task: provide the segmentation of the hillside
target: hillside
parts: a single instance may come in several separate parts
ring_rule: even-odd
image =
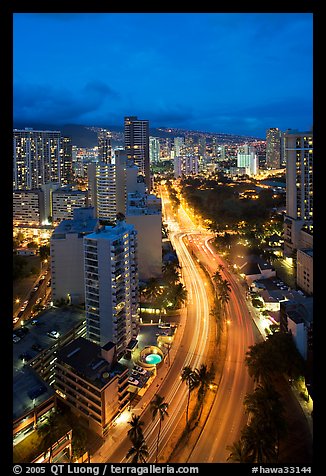
[[[90,148],[97,145],[97,130],[100,126],[88,126],[73,124],[60,125],[41,123],[27,124],[15,123],[13,128],[20,129],[27,127],[33,128],[35,130],[60,130],[62,135],[72,137],[72,144],[78,147],[85,147]],[[200,131],[195,131],[173,128],[159,127],[161,128],[150,128],[150,135],[155,137],[164,138],[173,138],[178,136],[191,135],[196,142],[199,136],[204,136],[209,140],[213,137],[217,138],[218,143],[238,143],[243,141],[260,140],[256,137],[249,137],[232,134],[216,133]],[[112,131],[112,146],[123,146],[123,134],[124,126],[103,125],[102,128]]]

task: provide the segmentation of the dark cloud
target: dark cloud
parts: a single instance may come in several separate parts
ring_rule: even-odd
[[[81,91],[71,90],[67,88],[60,88],[52,85],[19,83],[15,84],[14,103],[14,116],[15,120],[36,120],[41,121],[45,118],[59,124],[67,121],[71,121],[79,123],[85,115],[92,113],[96,114],[98,110],[102,107],[104,101],[108,98],[116,100],[119,96],[113,89],[103,82],[95,80],[87,83]]]

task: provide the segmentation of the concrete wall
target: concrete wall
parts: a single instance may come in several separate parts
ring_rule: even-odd
[[[138,261],[139,279],[141,280],[153,277],[160,277],[162,274],[162,218],[161,214],[155,214],[151,215],[134,215],[126,217],[126,223],[134,225],[138,233]]]

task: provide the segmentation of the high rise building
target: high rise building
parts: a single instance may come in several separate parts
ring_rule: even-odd
[[[182,156],[178,156],[174,158],[174,176],[175,178],[180,177],[183,175],[187,176],[188,175],[196,175],[198,172],[198,156],[194,155],[184,155]]]
[[[292,258],[298,249],[308,248],[312,248],[313,216],[313,132],[301,132],[289,129],[286,133],[285,137],[286,167],[286,214],[284,224],[284,255]]]
[[[98,133],[98,160],[105,163],[111,163],[112,159],[111,135],[110,131],[105,130],[107,129],[101,129]]]
[[[61,183],[61,178],[62,144],[60,131],[40,131],[29,128],[22,130],[14,129],[13,134],[13,189],[34,189],[38,188],[42,185],[52,182],[56,182]]]
[[[124,355],[130,343],[138,334],[138,276],[137,253],[137,233],[133,225],[127,224],[123,221],[118,221],[115,226],[106,226],[91,234],[84,237],[84,260],[86,324],[87,338],[101,346],[110,341],[116,345],[118,360]]]
[[[281,169],[281,138],[282,132],[277,128],[269,128],[266,133],[266,165],[267,169]]]
[[[115,164],[101,162],[96,165],[96,195],[97,205],[96,203],[97,217],[101,220],[107,220],[113,222],[115,222],[117,210],[116,205],[116,168]]]
[[[184,137],[175,137],[174,140],[174,156],[176,157],[181,156],[183,151],[184,145]]]
[[[121,213],[125,214],[126,200],[126,166],[127,158],[125,150],[116,150],[112,158],[111,163],[103,162],[93,163],[89,163],[87,170],[89,195],[90,203],[95,207],[96,215],[100,220],[107,220],[111,222],[115,222],[117,213]]]
[[[124,118],[124,134],[125,148],[127,152],[127,157],[132,160],[139,168],[140,173],[144,176],[146,185],[149,192],[151,188],[149,153],[149,120],[140,120],[135,116],[129,116]]]
[[[61,165],[61,182],[63,185],[70,184],[72,181],[73,176],[72,159],[72,144],[71,137],[62,137],[61,144],[61,158],[62,156]]]
[[[258,166],[258,160],[255,148],[246,144],[245,144],[239,148],[237,156],[237,168],[245,168],[245,174],[252,176],[257,174],[259,169]]]
[[[149,149],[150,163],[158,163],[160,159],[160,143],[158,138],[154,137],[150,137],[149,140]]]

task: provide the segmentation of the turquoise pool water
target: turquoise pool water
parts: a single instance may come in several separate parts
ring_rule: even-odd
[[[145,357],[145,361],[149,364],[155,364],[155,365],[161,362],[162,359],[160,355],[158,354],[149,354]]]

